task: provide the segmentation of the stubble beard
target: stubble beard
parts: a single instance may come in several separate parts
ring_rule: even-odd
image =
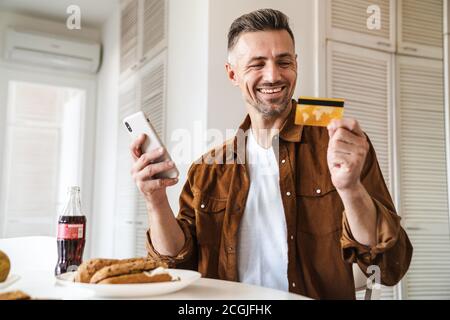
[[[263,117],[268,119],[280,116],[288,108],[291,98],[287,92],[282,98],[278,99],[274,99],[275,101],[267,103],[260,100],[260,99],[256,98],[256,102],[249,99],[247,99],[247,102],[259,112]]]

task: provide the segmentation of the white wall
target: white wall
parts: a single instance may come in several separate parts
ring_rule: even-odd
[[[96,140],[93,213],[91,250],[93,257],[103,256],[108,257],[113,257],[114,218],[115,210],[115,198],[116,179],[115,181],[118,111],[118,92],[120,59],[119,36],[120,15],[118,7],[104,24],[102,29],[103,61],[101,69],[98,75],[97,113],[96,132]]]
[[[315,9],[316,1],[306,0],[245,0],[230,0],[226,1],[210,1],[209,16],[209,51],[208,56],[209,60],[208,81],[208,110],[207,123],[208,127],[222,130],[224,135],[226,129],[236,129],[245,116],[245,107],[239,90],[231,85],[226,76],[224,65],[227,59],[227,36],[228,30],[233,20],[243,14],[262,8],[271,8],[279,10],[288,15],[295,38],[299,67],[298,80],[294,98],[300,95],[314,95],[316,91],[315,84],[317,76],[315,66],[315,55],[317,25],[315,17]]]
[[[208,75],[208,0],[169,0],[169,6],[168,79],[167,109],[166,114],[167,123],[166,132],[167,147],[171,152],[176,144],[180,144],[180,140],[173,141],[181,130],[186,130],[191,133],[191,139],[186,139],[185,143],[191,142],[188,155],[181,157],[176,153],[172,153],[173,158],[180,172],[180,180],[178,184],[168,189],[168,196],[174,212],[178,213],[178,199],[186,178],[187,171],[191,163],[200,156],[205,149],[206,143],[199,139],[200,133],[205,131],[206,126]],[[201,132],[194,135],[197,131]]]

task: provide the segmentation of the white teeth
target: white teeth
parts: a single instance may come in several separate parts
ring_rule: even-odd
[[[260,89],[261,92],[266,94],[270,94],[279,92],[283,89],[280,87],[279,88],[271,89]]]

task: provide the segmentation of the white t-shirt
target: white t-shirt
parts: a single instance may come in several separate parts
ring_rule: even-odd
[[[260,146],[250,130],[246,145],[247,159],[247,166],[250,178],[250,187],[244,213],[238,233],[238,268],[239,280],[244,283],[252,284],[281,290],[288,291],[287,267],[288,263],[287,248],[287,229],[279,182],[279,166],[272,147],[267,149]]]

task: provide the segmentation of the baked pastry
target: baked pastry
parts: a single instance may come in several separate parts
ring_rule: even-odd
[[[113,259],[102,259],[98,258],[100,259],[92,259],[82,263],[79,267],[75,276],[74,282],[75,281],[76,282],[89,283],[93,275],[99,270],[106,266],[113,265],[111,264],[116,263],[120,261],[121,260]]]
[[[31,298],[29,295],[19,290],[18,291],[14,291],[10,292],[0,293],[0,300],[30,300]]]
[[[145,272],[146,271],[150,271],[159,267],[167,268],[167,264],[165,262],[157,261],[142,258],[131,262],[120,262],[104,267],[95,273],[90,280],[90,283],[98,283],[106,279],[114,277],[136,274]],[[121,279],[130,279],[130,277],[126,278]]]
[[[152,274],[148,272],[142,272],[138,273],[124,275],[121,275],[107,278],[97,283],[100,284],[124,284],[143,283],[164,282],[172,280],[172,276],[167,273],[156,274]]]
[[[136,261],[142,261],[146,258],[134,258],[119,260],[121,259],[107,259],[98,258],[94,259],[91,259],[82,263],[79,267],[75,276],[74,281],[76,282],[89,283],[92,277],[95,273],[103,268],[114,264],[131,262]]]
[[[98,258],[86,261],[80,265],[74,279],[75,282],[89,283],[94,284],[122,284],[159,282],[172,281],[172,276],[165,270],[169,265],[169,261],[157,260],[149,258],[135,258],[119,260],[120,259],[102,259]]]
[[[8,257],[4,252],[0,251],[0,282],[4,282],[7,278],[9,274],[10,270],[10,261]]]

